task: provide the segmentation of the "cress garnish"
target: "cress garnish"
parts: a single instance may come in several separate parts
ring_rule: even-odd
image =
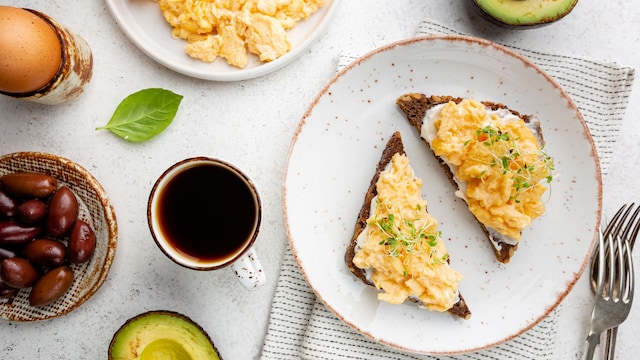
[[[467,140],[464,144],[466,146],[477,144],[481,144],[481,152],[489,155],[489,161],[488,163],[491,167],[500,166],[503,175],[511,175],[513,182],[514,192],[510,199],[517,203],[520,203],[520,195],[527,190],[540,185],[541,180],[545,180],[546,183],[551,183],[553,179],[554,162],[552,158],[547,155],[542,145],[536,152],[522,150],[518,143],[519,138],[512,137],[510,133],[502,130],[498,127],[488,125],[483,128],[479,128],[475,131],[474,139]],[[480,178],[483,182],[485,180],[483,171]]]
[[[382,233],[384,238],[378,244],[387,247],[387,254],[395,257],[425,249],[433,261],[431,265],[446,263],[448,259],[449,255],[446,253],[440,256],[434,253],[433,248],[436,247],[441,238],[441,231],[430,231],[429,228],[435,228],[435,224],[433,219],[425,219],[422,222],[419,216],[413,219],[405,218],[400,215],[395,215],[392,211],[394,206],[388,203],[383,203],[376,201],[376,207],[382,206],[386,208],[384,212],[386,215],[381,217],[377,215],[369,224],[378,228]],[[416,216],[423,209],[418,203],[415,208]],[[408,272],[405,269],[404,276],[408,276]],[[395,213],[400,214],[400,210]]]

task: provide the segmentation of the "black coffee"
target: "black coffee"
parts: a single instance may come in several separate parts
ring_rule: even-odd
[[[225,167],[212,164],[202,164],[184,170],[172,178],[160,192],[157,202],[158,225],[170,244],[177,250],[199,262],[206,263],[224,261],[242,249],[250,242],[258,216],[258,208],[249,186],[245,181]]]

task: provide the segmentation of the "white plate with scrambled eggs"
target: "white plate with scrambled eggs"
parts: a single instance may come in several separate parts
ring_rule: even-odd
[[[129,38],[140,50],[159,63],[177,72],[196,78],[215,81],[236,81],[259,77],[279,69],[294,60],[322,34],[333,16],[340,0],[310,0],[286,2],[265,0],[225,1],[202,1],[134,0],[106,0],[107,6],[118,24]]]
[[[283,187],[285,220],[290,244],[305,277],[316,294],[340,319],[365,336],[394,348],[425,354],[457,354],[481,350],[500,344],[521,334],[542,320],[562,301],[578,280],[586,266],[600,221],[602,188],[599,163],[593,141],[577,107],[556,82],[538,67],[514,52],[484,40],[454,36],[432,36],[398,42],[369,53],[337,74],[320,93],[302,120],[291,145]],[[434,157],[396,105],[398,96],[411,92],[472,98],[502,103],[525,114],[535,114],[540,119],[548,154],[554,158],[556,172],[546,200],[546,212],[524,231],[517,251],[509,264],[498,263],[490,244],[462,201],[454,195],[454,189]],[[344,256],[366,191],[385,144],[395,130],[401,132],[406,151],[417,176],[423,180],[423,197],[427,200],[429,213],[436,218],[451,259],[451,265],[464,276],[460,284],[460,290],[472,312],[471,319],[462,320],[445,313],[427,311],[412,304],[393,305],[379,301],[375,290],[354,277],[345,266]]]

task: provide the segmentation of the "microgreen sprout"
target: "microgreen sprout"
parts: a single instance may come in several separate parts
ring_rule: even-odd
[[[500,128],[489,125],[476,130],[474,138],[466,141],[465,146],[473,143],[473,140],[477,143],[482,144],[487,151],[492,156],[489,165],[493,167],[498,165],[501,169],[503,175],[512,174],[514,193],[510,199],[519,204],[521,194],[526,191],[538,185],[540,180],[544,179],[550,184],[553,179],[552,171],[554,170],[553,159],[546,154],[543,147],[538,150],[533,158],[531,153],[523,152],[518,145],[519,138],[513,138],[509,132],[502,131]]]
[[[386,211],[387,215],[383,217],[377,217],[370,223],[380,229],[384,238],[378,243],[387,247],[388,254],[398,258],[403,253],[410,253],[415,251],[425,244],[431,247],[436,247],[441,235],[441,231],[430,232],[428,228],[430,223],[426,221],[419,222],[418,218],[414,219],[407,219],[395,215],[390,211]],[[387,204],[378,203],[377,206],[385,206],[391,209],[391,205]],[[421,206],[417,204],[416,209],[417,212],[421,210]]]

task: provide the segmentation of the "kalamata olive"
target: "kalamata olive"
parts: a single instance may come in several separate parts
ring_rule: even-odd
[[[5,259],[15,257],[16,255],[14,251],[8,249],[2,248],[0,248],[0,262]]]
[[[15,218],[19,221],[24,224],[33,224],[40,223],[46,217],[47,211],[47,204],[40,200],[36,199],[31,199],[24,202],[17,206],[15,210]]]
[[[60,266],[49,271],[38,280],[30,291],[29,298],[30,305],[35,306],[43,306],[52,303],[66,293],[73,283],[74,277],[72,270],[66,266]]]
[[[17,205],[17,202],[4,191],[0,190],[0,217],[10,217],[14,216]]]
[[[10,299],[16,296],[19,291],[19,289],[14,288],[5,283],[1,278],[0,281],[0,298],[6,299]]]
[[[67,186],[61,186],[53,195],[49,203],[49,207],[46,222],[46,229],[49,234],[56,236],[64,235],[66,233],[70,230],[78,215],[79,211],[78,203],[76,198],[72,191]]]
[[[63,265],[65,262],[65,258],[67,251],[66,246],[60,241],[49,239],[37,239],[28,243],[23,250],[21,254],[33,263],[44,266],[51,267],[55,267]]]
[[[5,283],[11,287],[20,289],[30,287],[39,279],[42,274],[41,271],[26,259],[19,257],[15,257],[3,260],[0,266],[0,275]]]
[[[22,245],[32,240],[42,232],[42,226],[38,225],[24,225],[15,220],[5,220],[0,222],[0,246],[8,246],[10,247]]]
[[[55,178],[44,174],[32,172],[16,172],[0,176],[0,184],[2,184],[4,190],[13,196],[21,198],[41,198],[49,196],[55,191],[58,182]]]
[[[72,228],[69,238],[67,248],[68,246],[68,251],[67,256],[70,261],[74,263],[82,263],[91,259],[95,250],[96,244],[96,237],[94,231],[87,223],[80,219],[77,219]]]

